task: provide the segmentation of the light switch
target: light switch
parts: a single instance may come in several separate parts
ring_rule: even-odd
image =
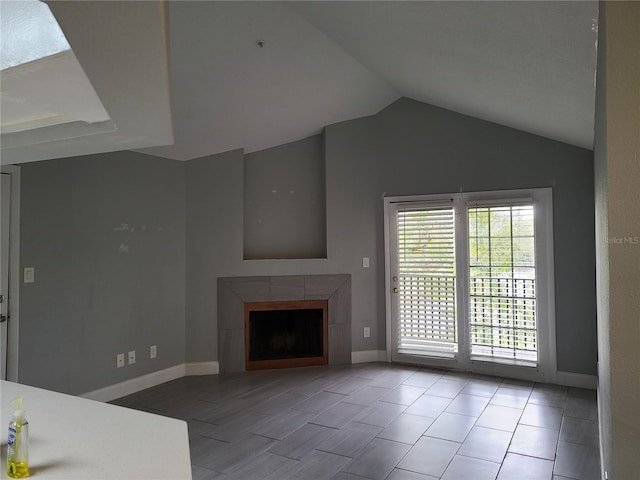
[[[34,267],[25,267],[24,270],[24,283],[34,283],[35,279],[35,271]]]
[[[370,261],[369,257],[363,257],[362,260],[362,267],[365,268],[369,268],[370,262]]]
[[[365,338],[369,338],[370,336],[370,327],[364,327],[364,336]]]

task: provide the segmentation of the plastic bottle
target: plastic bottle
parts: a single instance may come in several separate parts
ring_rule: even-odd
[[[22,408],[22,398],[18,398],[13,401],[17,404],[9,427],[7,457],[7,475],[12,478],[24,478],[29,476],[28,443],[29,426],[25,416],[25,412]]]

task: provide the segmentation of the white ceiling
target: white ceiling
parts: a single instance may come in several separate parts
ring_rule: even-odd
[[[110,150],[133,149],[168,158],[186,160],[238,148],[249,152],[300,139],[320,132],[325,125],[376,113],[397,98],[404,96],[586,148],[592,148],[595,87],[597,2],[423,2],[324,2],[251,2],[173,1],[168,6],[168,31],[158,2],[97,2],[55,2],[50,3],[77,57],[115,125],[119,137],[109,147],[109,133],[97,134],[78,142],[71,139],[2,149],[2,164]],[[168,52],[162,49],[168,38]]]
[[[454,2],[301,2],[295,5],[296,9],[365,66],[397,89],[403,96],[587,148],[592,148],[595,89],[597,3],[568,1]]]

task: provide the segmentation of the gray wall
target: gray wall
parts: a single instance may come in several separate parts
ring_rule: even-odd
[[[187,277],[186,361],[191,362],[218,360],[217,300],[216,295],[217,278],[233,276],[310,275],[318,274],[352,273],[352,320],[357,326],[353,326],[352,331],[358,330],[360,338],[353,340],[353,350],[367,350],[376,349],[377,339],[373,336],[367,339],[362,339],[362,325],[372,325],[376,320],[375,302],[371,306],[369,288],[375,285],[374,267],[362,274],[361,256],[374,254],[374,248],[368,249],[349,241],[347,228],[352,228],[355,222],[334,211],[349,211],[349,206],[327,200],[327,237],[328,259],[243,260],[243,153],[241,149],[186,162],[185,177],[186,181]],[[354,202],[353,213],[361,213],[361,204],[357,202],[357,190],[349,192]],[[372,231],[371,239],[365,243],[376,242]],[[337,198],[350,199],[341,194]],[[342,224],[343,218],[349,227]]]
[[[186,319],[186,362],[193,362],[217,360],[218,355],[217,302],[217,277],[227,275],[243,262],[243,188],[243,150],[235,150],[229,152],[186,162],[185,167],[186,201],[187,214],[186,219],[187,244],[186,253],[186,298],[187,302]]]
[[[561,371],[596,374],[596,358],[593,161],[592,152],[403,98],[376,115],[328,126],[324,131],[327,259],[243,260],[244,193],[243,150],[236,150],[182,163],[126,152],[27,164],[23,167],[21,248],[22,266],[36,266],[36,284],[21,286],[20,380],[76,394],[181,363],[218,360],[216,283],[218,277],[335,274],[350,274],[352,287],[352,351],[381,350],[385,348],[383,196],[553,186],[554,196],[558,367]],[[115,370],[115,354],[136,348],[138,365]],[[158,344],[160,354],[155,364],[146,358],[149,344]],[[113,231],[124,223],[137,228],[134,232]],[[362,257],[370,257],[370,268],[362,269]],[[371,338],[363,338],[364,326],[371,327]],[[130,246],[126,253],[119,251],[121,242]]]
[[[384,192],[391,196],[401,195],[543,187],[552,187],[554,200],[554,238],[557,348],[558,370],[592,375],[596,373],[597,341],[596,336],[595,293],[593,164],[593,152],[406,99],[401,99],[379,113],[377,126],[380,140],[378,197]],[[382,218],[382,201],[375,205],[378,223]],[[379,319],[379,329],[385,324],[382,315]],[[379,283],[379,298],[384,296]],[[383,251],[379,249],[378,256],[382,260]]]
[[[637,198],[640,181],[640,57],[637,47],[640,43],[640,2],[608,2],[599,6],[604,10],[600,23],[598,71],[596,139],[596,188],[598,285],[599,371],[600,426],[603,460],[603,466],[611,479],[637,478],[640,471],[640,417],[637,410],[640,397],[640,324],[640,203]]]
[[[83,393],[184,362],[185,302],[185,270],[184,169],[180,163],[129,152],[28,163],[21,167],[21,268],[35,266],[35,284],[20,284],[19,378],[20,382],[74,394]],[[137,364],[116,370],[116,354],[136,349]],[[158,358],[149,360],[149,345],[158,345]]]
[[[248,154],[244,158],[244,259],[301,258],[326,258],[325,175],[323,140],[322,135],[317,135],[298,141]]]
[[[199,199],[187,202],[188,245],[198,242],[198,249],[188,253],[188,309],[188,338],[206,333],[205,337],[188,342],[188,361],[217,360],[215,316],[217,299],[201,285],[214,286],[217,276],[230,276],[347,273],[352,274],[352,342],[354,351],[385,349],[383,206],[382,196],[514,188],[553,187],[554,199],[556,309],[558,369],[562,371],[589,374],[596,374],[596,354],[593,165],[592,152],[410,100],[402,98],[377,115],[327,126],[325,132],[327,259],[242,261],[242,233],[230,229],[243,223],[241,151],[229,153],[187,162],[187,195]],[[363,338],[363,326],[371,326],[371,338]],[[362,259],[370,257],[370,268],[362,269]]]
[[[376,136],[375,116],[329,126],[325,130],[327,202],[328,256],[332,264],[340,266],[340,273],[351,273],[352,291],[352,351],[383,350],[385,331],[379,320],[384,317],[384,290],[378,290],[378,281],[384,278],[384,257],[378,254],[383,245],[383,237],[377,227],[378,218],[376,208],[382,201],[378,186],[378,146]],[[363,338],[363,329],[367,325],[371,330],[371,338]],[[370,268],[362,268],[362,257],[370,258]]]
[[[611,369],[609,314],[609,250],[607,240],[608,236],[607,159],[606,155],[607,145],[606,102],[606,35],[605,2],[599,3],[598,42],[594,152],[594,171],[596,255],[597,319],[598,353],[598,416],[600,428],[601,462],[603,473],[611,470],[611,384],[610,367]]]

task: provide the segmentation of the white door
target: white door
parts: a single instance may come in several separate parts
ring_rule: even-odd
[[[7,355],[7,336],[8,302],[9,294],[8,290],[9,280],[9,241],[10,211],[11,187],[11,176],[7,174],[1,174],[0,197],[0,379],[6,379]]]
[[[457,292],[456,283],[456,211],[451,201],[439,202],[425,202],[393,203],[389,205],[389,249],[392,361],[410,358],[414,361],[423,356],[446,363],[459,362],[462,358],[458,355],[459,345]]]
[[[525,191],[465,193],[404,198],[385,198],[385,225],[387,252],[388,347],[392,360],[531,378],[549,379],[555,370],[553,310],[551,192],[546,188]]]

